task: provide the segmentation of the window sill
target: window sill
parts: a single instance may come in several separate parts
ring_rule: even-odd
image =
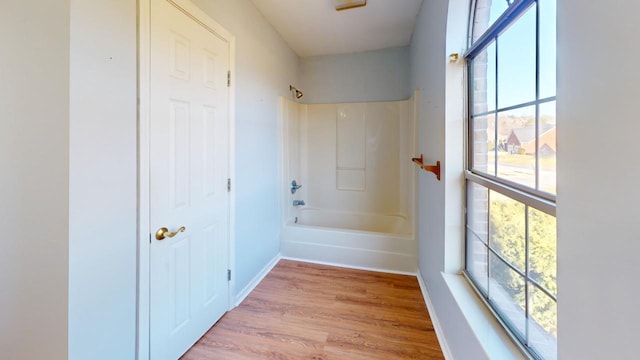
[[[489,359],[529,359],[513,341],[483,302],[479,297],[463,275],[455,275],[442,273],[442,276],[464,318]]]

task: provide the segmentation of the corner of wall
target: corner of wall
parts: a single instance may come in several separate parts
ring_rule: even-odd
[[[279,252],[275,257],[268,262],[249,282],[243,289],[234,294],[234,298],[233,307],[239,306],[246,298],[260,283],[278,263],[282,257]]]

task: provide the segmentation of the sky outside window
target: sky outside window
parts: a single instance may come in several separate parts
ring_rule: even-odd
[[[499,55],[498,72],[498,90],[500,98],[498,100],[498,108],[516,105],[526,102],[535,100],[535,36],[536,4],[534,4],[511,26],[505,29],[498,37],[498,51]],[[556,0],[538,0],[539,12],[539,74],[540,78],[539,87],[539,99],[556,96]],[[505,12],[508,6],[506,0],[494,0],[491,5],[490,18],[490,24],[494,23],[496,19]],[[520,115],[534,115],[529,107],[514,111]],[[489,63],[496,57],[490,52],[496,49],[492,46],[488,51]],[[487,77],[495,77],[495,69],[487,68]],[[495,104],[495,94],[488,94],[488,103]]]

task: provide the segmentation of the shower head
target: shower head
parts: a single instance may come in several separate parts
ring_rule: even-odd
[[[294,86],[290,85],[290,91],[295,91],[295,98],[298,99],[299,99],[303,97],[303,93],[296,88]]]

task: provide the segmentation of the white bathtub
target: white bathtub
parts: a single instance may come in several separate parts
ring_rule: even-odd
[[[281,252],[284,257],[302,259],[348,266],[398,272],[415,273],[417,269],[417,244],[414,238],[410,220],[401,215],[391,215],[371,214],[324,210],[309,208],[303,208],[296,211],[298,215],[286,222],[282,230],[282,242]]]

